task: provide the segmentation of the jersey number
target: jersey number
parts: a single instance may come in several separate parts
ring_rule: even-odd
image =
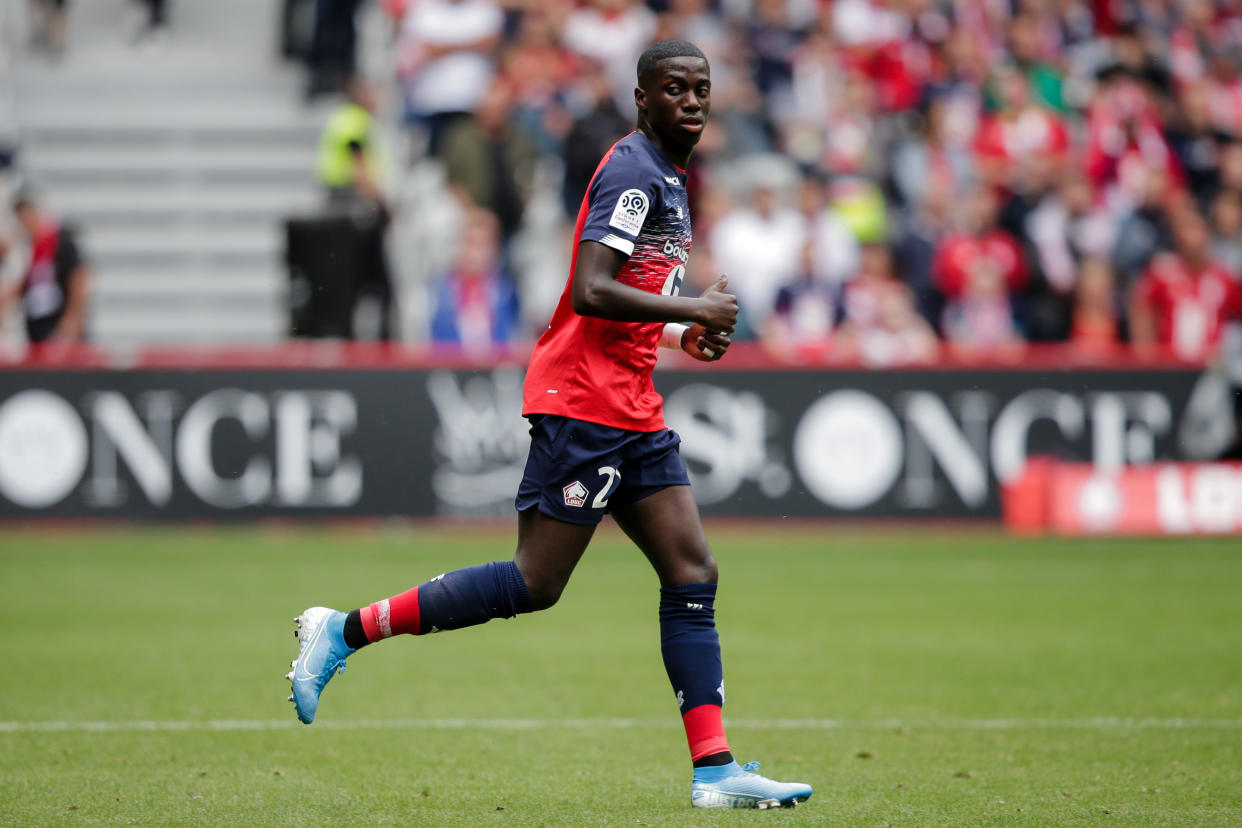
[[[619,470],[610,466],[606,466],[598,468],[598,474],[602,477],[606,476],[608,479],[606,483],[595,497],[592,503],[592,508],[603,509],[608,505],[608,499],[614,490],[614,484],[618,485],[621,477]]]
[[[684,265],[679,264],[672,269],[667,276],[661,291],[662,295],[671,296],[678,296],[685,276],[686,270]]]

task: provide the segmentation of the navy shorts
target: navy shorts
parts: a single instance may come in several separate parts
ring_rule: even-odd
[[[688,474],[679,454],[680,437],[670,429],[653,432],[630,431],[554,415],[534,415],[530,417],[532,439],[527,463],[515,503],[518,512],[534,508],[560,521],[588,525],[598,524],[608,509],[630,504],[669,486],[689,484]]]

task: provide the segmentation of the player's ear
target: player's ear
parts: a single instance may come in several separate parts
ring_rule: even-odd
[[[634,92],[634,98],[637,109],[646,115],[646,92],[640,87],[635,87]]]

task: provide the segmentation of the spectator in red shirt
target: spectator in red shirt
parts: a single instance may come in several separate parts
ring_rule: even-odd
[[[18,194],[13,210],[31,249],[24,278],[0,294],[0,319],[10,304],[20,299],[25,316],[27,340],[31,343],[55,342],[80,342],[86,338],[87,307],[89,287],[89,267],[76,241],[74,232],[33,200],[28,194]]]
[[[1210,59],[1210,74],[1206,80],[1205,87],[1208,109],[1215,127],[1220,130],[1235,135],[1242,134],[1242,76],[1239,72],[1239,58],[1235,47],[1214,49]]]
[[[1178,356],[1188,359],[1205,359],[1214,356],[1226,323],[1242,319],[1242,290],[1233,277],[1209,256],[1210,235],[1204,218],[1188,204],[1174,212],[1170,220],[1176,250],[1157,254],[1135,287],[1130,304],[1130,337],[1136,346],[1147,347],[1158,344],[1171,348]]]
[[[1184,176],[1175,154],[1164,137],[1162,123],[1146,89],[1135,78],[1122,74],[1114,74],[1103,80],[1089,111],[1087,126],[1086,171],[1100,188],[1119,186],[1127,197],[1136,202],[1142,198],[1142,186],[1135,171],[1150,168],[1161,170],[1169,180],[1181,184]]]
[[[1172,28],[1169,36],[1168,49],[1170,69],[1175,80],[1181,85],[1199,80],[1206,74],[1208,53],[1227,45],[1227,40],[1218,20],[1212,0],[1193,0],[1183,4],[1180,23]]]
[[[933,278],[947,301],[942,321],[942,330],[947,340],[968,344],[1015,342],[1019,337],[1013,318],[1012,293],[1025,286],[1028,273],[1018,242],[998,226],[998,198],[988,185],[979,185],[969,197],[966,229],[946,236],[937,248],[933,264]]]
[[[1027,268],[1017,240],[998,226],[999,202],[995,193],[985,185],[979,185],[970,195],[966,205],[967,213],[964,229],[947,234],[941,241],[936,250],[933,263],[933,278],[941,292],[949,297],[960,295],[969,284],[971,272],[985,266],[1000,273],[1002,284],[1012,291],[1024,288],[1027,277]]]
[[[912,292],[895,274],[892,252],[886,245],[877,243],[864,246],[857,276],[847,285],[844,296],[844,320],[836,338],[837,354],[848,359],[858,359],[869,365],[895,365],[931,362],[938,352],[938,340],[930,325],[921,317],[916,309]]]
[[[1065,123],[1051,111],[1032,100],[1028,79],[1012,67],[1005,67],[997,72],[996,83],[1001,108],[993,115],[985,118],[975,139],[975,150],[983,177],[994,186],[1011,189],[1028,177],[1024,168],[1031,165],[1051,166],[1055,171],[1064,161],[1069,145],[1069,134]]]

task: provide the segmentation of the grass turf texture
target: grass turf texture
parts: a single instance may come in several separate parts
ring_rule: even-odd
[[[216,529],[3,532],[0,556],[0,824],[579,826],[842,825],[1234,825],[1242,823],[1242,549],[1238,540],[1038,541],[957,529],[869,532],[734,523],[708,526],[723,573],[718,616],[724,644],[731,740],[740,760],[760,759],[773,777],[812,782],[816,797],[796,810],[776,813],[692,811],[684,740],[659,656],[656,584],[644,560],[614,528],[602,529],[558,607],[549,612],[439,636],[399,639],[360,652],[326,690],[316,726],[296,726],[283,675],[295,650],[291,617],[313,602],[349,608],[398,591],[447,569],[508,556],[513,542],[508,530],[424,529],[373,532]],[[31,731],[36,722],[149,722],[188,730]],[[811,729],[775,719],[820,719]],[[202,722],[243,720],[213,731]]]

